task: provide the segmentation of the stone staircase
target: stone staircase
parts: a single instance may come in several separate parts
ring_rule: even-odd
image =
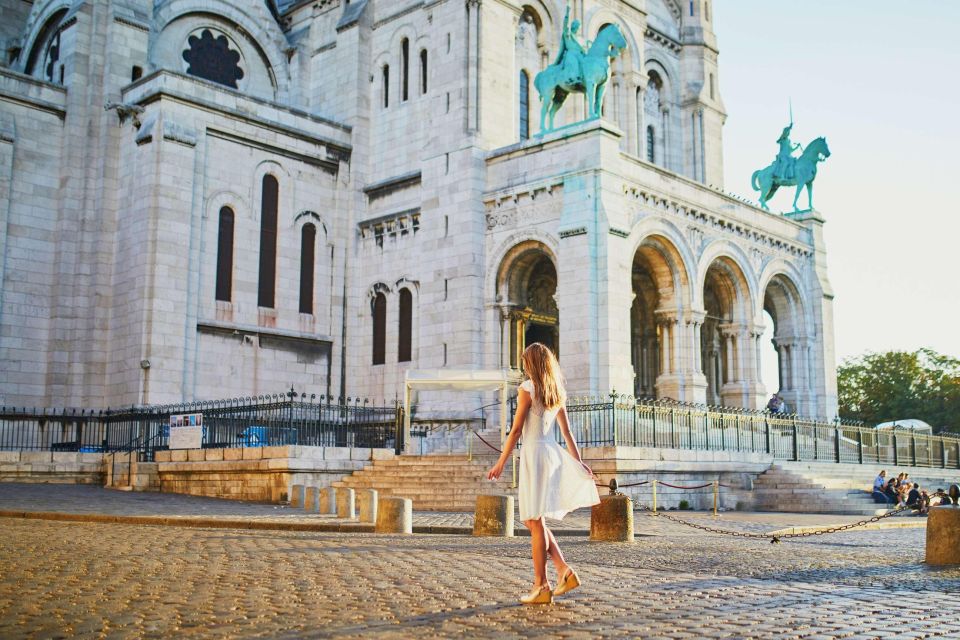
[[[773,465],[769,470],[758,476],[753,485],[753,508],[758,511],[773,511],[803,513],[827,513],[871,516],[885,514],[888,510],[882,505],[875,503],[868,492],[862,489],[852,489],[848,487],[838,487],[836,483],[813,478],[803,474],[785,469],[781,466]]]
[[[413,510],[473,512],[478,495],[496,493],[516,495],[516,490],[511,488],[511,464],[507,466],[499,481],[492,482],[485,479],[486,472],[496,460],[495,456],[474,456],[472,461],[464,454],[446,455],[422,455],[402,456],[387,460],[376,460],[372,464],[332,485],[337,488],[376,489],[381,496],[393,496],[413,499]]]

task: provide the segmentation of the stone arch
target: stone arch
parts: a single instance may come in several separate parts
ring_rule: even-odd
[[[635,245],[630,269],[632,298],[630,310],[631,360],[634,372],[634,395],[641,397],[667,397],[684,400],[686,394],[681,376],[682,371],[683,317],[690,304],[690,272],[679,244],[660,229],[643,234]]]
[[[777,355],[779,387],[777,391],[785,402],[788,411],[812,415],[815,411],[814,394],[810,390],[812,378],[809,367],[813,357],[812,348],[815,341],[807,313],[808,306],[801,288],[797,283],[801,281],[785,261],[776,261],[780,264],[770,264],[763,274],[761,308],[769,314],[773,322],[772,343]],[[760,349],[764,346],[758,343],[758,367]]]
[[[291,184],[291,174],[280,162],[270,159],[259,162],[254,169],[250,186],[251,218],[258,221],[260,217],[259,204],[261,200],[261,193],[263,177],[267,174],[271,174],[277,179],[279,188],[279,212],[281,216],[285,212],[293,211],[293,189],[289,188]]]
[[[520,356],[526,345],[536,341],[545,344],[559,356],[559,310],[556,299],[558,270],[555,255],[546,245],[534,240],[528,240],[516,244],[508,250],[499,263],[496,278],[496,300],[500,309],[506,360],[512,368],[520,369]]]
[[[69,13],[69,2],[52,2],[31,17],[31,21],[28,27],[29,41],[22,51],[26,53],[20,68],[25,74],[50,82],[60,84],[59,75],[54,68],[49,71],[45,68],[49,65],[55,67],[57,62],[63,59],[59,46],[59,37],[61,32],[65,27]],[[55,60],[46,61],[48,50],[52,50],[50,46],[55,46],[57,56]]]
[[[152,69],[164,68],[181,69],[179,57],[188,33],[207,24],[233,38],[241,47],[244,60],[251,66],[250,79],[241,91],[280,101],[287,100],[290,94],[290,71],[286,52],[290,47],[289,42],[263,3],[239,4],[216,0],[200,4],[197,0],[163,0],[154,10],[154,27],[151,31],[148,49],[148,60]]]
[[[536,227],[513,232],[506,237],[492,254],[487,269],[485,282],[492,285],[492,294],[491,303],[500,302],[497,298],[501,268],[508,255],[513,252],[516,246],[527,243],[534,243],[542,247],[551,257],[556,265],[558,263],[557,259],[559,244],[559,240],[553,235]]]
[[[718,242],[709,246],[702,256],[699,267],[700,299],[704,313],[699,349],[707,384],[706,397],[708,404],[719,404],[749,408],[755,408],[763,391],[759,381],[755,346],[757,329],[754,323],[755,278],[745,257],[736,246],[725,242]]]

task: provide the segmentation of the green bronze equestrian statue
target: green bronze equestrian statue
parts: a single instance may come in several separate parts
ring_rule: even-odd
[[[777,141],[779,148],[778,154],[772,164],[765,168],[754,172],[751,179],[752,188],[760,192],[759,201],[762,208],[769,211],[767,203],[781,186],[797,186],[793,202],[793,210],[798,212],[797,201],[804,186],[808,189],[808,209],[813,210],[812,195],[812,186],[817,174],[817,164],[830,156],[830,151],[824,137],[815,138],[805,149],[799,144],[793,144],[790,139],[793,123],[791,122],[782,132]],[[793,157],[793,150],[803,149],[801,157]]]
[[[554,117],[570,93],[576,92],[585,94],[588,105],[588,119],[599,117],[606,85],[610,75],[610,60],[618,56],[628,45],[617,24],[610,24],[601,29],[594,43],[581,44],[577,34],[580,28],[579,20],[569,21],[570,10],[568,5],[564,20],[560,49],[554,63],[536,75],[534,81],[541,103],[540,133],[554,129]]]

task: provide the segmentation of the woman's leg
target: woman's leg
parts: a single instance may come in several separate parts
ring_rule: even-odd
[[[546,573],[546,563],[547,545],[545,533],[545,527],[542,519],[526,520],[524,523],[531,532],[531,539],[532,557],[534,572],[534,586],[540,586],[548,584]]]
[[[547,547],[547,554],[552,560],[557,571],[558,579],[562,578],[568,567],[562,552],[553,533],[544,523],[544,528]]]

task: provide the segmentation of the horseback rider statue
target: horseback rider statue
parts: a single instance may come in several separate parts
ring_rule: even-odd
[[[779,149],[777,156],[769,166],[754,172],[751,179],[751,184],[755,190],[760,191],[759,204],[763,209],[768,210],[767,202],[775,194],[779,187],[796,186],[793,202],[794,213],[799,212],[797,201],[803,188],[806,187],[808,196],[808,210],[813,210],[812,194],[813,190],[813,182],[817,174],[817,164],[830,156],[830,150],[824,137],[815,138],[805,149],[799,144],[792,143],[790,139],[793,124],[792,117],[790,124],[784,128],[777,142]],[[799,149],[803,153],[798,157],[794,157],[793,152]]]
[[[628,45],[618,24],[610,23],[601,28],[593,42],[581,43],[578,33],[581,25],[579,20],[570,21],[570,9],[568,5],[564,20],[559,51],[555,62],[535,76],[534,85],[538,92],[541,103],[540,124],[540,134],[550,131],[554,128],[554,117],[570,93],[583,93],[586,98],[588,119],[599,118],[602,112],[603,98],[610,75],[610,64]]]
[[[560,69],[563,81],[568,84],[578,84],[581,78],[581,62],[586,53],[590,43],[581,44],[578,34],[581,24],[579,20],[575,19],[570,24],[570,7],[568,4],[564,18],[560,46],[554,65]]]
[[[793,144],[790,139],[790,135],[793,125],[792,120],[789,125],[784,128],[780,136],[776,141],[779,146],[779,151],[774,162],[774,174],[777,179],[784,181],[789,180],[793,178],[793,170],[796,159],[791,155],[798,149],[802,151],[802,145],[798,143]]]

